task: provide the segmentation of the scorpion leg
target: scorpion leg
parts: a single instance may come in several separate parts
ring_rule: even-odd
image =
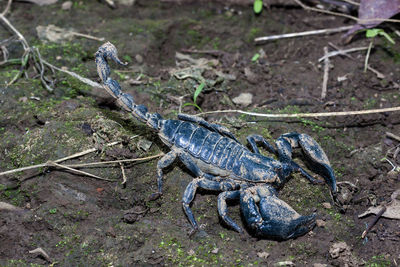
[[[162,195],[163,172],[163,168],[165,168],[169,166],[173,163],[176,158],[177,155],[176,154],[174,151],[170,151],[159,160],[157,164],[157,178],[158,188],[158,192],[154,193],[150,196],[150,200],[154,200],[158,198]]]
[[[307,160],[307,163],[309,163],[311,169],[322,176],[327,184],[330,186],[332,192],[335,193],[337,189],[336,188],[336,179],[333,170],[327,157],[325,153],[318,143],[311,137],[306,134],[299,134],[295,132],[282,135],[278,138],[276,144],[279,156],[280,161],[285,162],[292,162],[295,164],[294,167],[299,170],[310,180],[313,182],[317,181],[308,174],[299,166],[292,161],[292,148],[301,147]]]
[[[245,189],[240,191],[240,200],[241,210],[248,226],[255,231],[256,234],[263,237],[270,237],[283,240],[298,237],[310,231],[315,226],[315,214],[307,216],[302,216],[299,214],[285,202],[279,199],[276,195],[276,191],[268,185],[260,185]]]
[[[191,115],[185,114],[180,113],[179,115],[178,113],[178,119],[190,122],[198,123],[199,125],[219,133],[222,135],[224,135],[234,140],[239,143],[240,143],[232,133],[225,127],[221,125],[215,124],[210,123],[199,117]]]
[[[255,135],[249,135],[247,138],[247,140],[251,147],[254,153],[259,154],[260,154],[257,144],[260,144],[271,153],[277,155],[277,151],[276,150],[265,138],[260,135],[253,134]]]
[[[251,147],[254,153],[259,154],[260,154],[259,150],[258,149],[257,144],[260,144],[271,153],[276,154],[274,155],[280,156],[280,152],[279,154],[277,150],[282,151],[282,147],[278,145],[278,150],[275,149],[265,138],[260,135],[251,135],[247,137],[247,140]],[[298,171],[302,173],[305,177],[313,183],[318,184],[322,182],[318,180],[313,177],[309,174],[307,172],[291,159],[291,153],[289,156],[284,158],[280,157],[280,160],[291,165],[294,171]]]
[[[198,187],[199,188],[216,191],[225,191],[236,190],[238,187],[240,185],[232,180],[224,180],[219,182],[207,179],[208,178],[196,178],[189,183],[185,190],[182,200],[183,208],[190,222],[195,230],[198,230],[198,225],[195,219],[192,211],[190,208],[190,204],[194,198],[196,193]]]
[[[239,199],[240,195],[240,190],[235,190],[237,191],[225,191],[219,194],[218,197],[218,211],[221,218],[225,223],[231,227],[236,231],[240,233],[244,232],[243,231],[227,214],[228,211],[226,201],[227,200]]]

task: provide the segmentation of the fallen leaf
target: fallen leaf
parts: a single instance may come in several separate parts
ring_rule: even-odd
[[[49,41],[57,43],[61,43],[65,41],[70,41],[73,39],[74,35],[71,31],[58,27],[54,25],[51,24],[47,26],[42,26],[40,25],[36,27],[36,30],[39,38],[43,41]]]
[[[393,219],[400,219],[400,200],[398,200],[398,196],[400,195],[400,190],[397,190],[392,194],[391,199],[392,199],[390,203],[386,206],[386,210],[381,216],[386,218]],[[370,207],[367,211],[363,213],[358,216],[359,218],[364,217],[371,214],[377,214],[382,210],[383,206],[384,205],[379,205],[381,206],[374,207]]]
[[[358,17],[362,22],[357,24],[346,33],[345,38],[347,38],[357,31],[363,29],[373,28],[383,22],[383,19],[388,19],[400,12],[400,0],[387,0],[383,1],[369,0],[361,0],[358,12]]]

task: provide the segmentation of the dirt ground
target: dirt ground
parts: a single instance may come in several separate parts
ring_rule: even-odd
[[[43,167],[0,177],[0,201],[14,206],[0,209],[0,266],[142,266],[146,265],[189,266],[286,266],[396,266],[400,261],[400,221],[381,217],[364,239],[360,236],[375,216],[357,217],[370,207],[389,203],[392,193],[399,189],[399,168],[394,170],[387,160],[397,167],[400,163],[398,155],[399,140],[388,137],[386,132],[400,136],[400,118],[397,112],[366,115],[322,118],[273,119],[228,113],[204,116],[209,121],[227,126],[244,145],[249,134],[260,134],[272,142],[283,133],[295,131],[310,134],[322,146],[330,160],[340,186],[340,207],[333,202],[326,185],[312,185],[296,172],[280,192],[280,197],[302,214],[318,213],[318,225],[309,233],[293,240],[279,241],[255,238],[247,230],[243,236],[225,226],[217,216],[217,193],[200,190],[191,206],[203,232],[189,236],[192,229],[181,207],[181,198],[186,186],[193,178],[179,161],[166,171],[163,197],[154,201],[148,199],[156,190],[156,159],[122,164],[127,180],[123,187],[121,166],[117,164],[79,169],[113,181],[104,181],[55,167]],[[331,57],[326,99],[320,101],[324,64],[317,61],[331,43],[344,49],[368,46],[370,41],[360,34],[347,46],[340,43],[341,33],[279,40],[255,46],[253,39],[261,36],[351,25],[352,21],[342,18],[307,12],[295,6],[272,6],[256,17],[251,6],[225,6],[217,3],[185,4],[161,3],[157,1],[139,0],[133,5],[111,9],[97,0],[73,1],[71,10],[62,10],[62,2],[42,7],[16,1],[7,17],[10,21],[41,54],[48,62],[98,82],[93,55],[102,42],[76,37],[57,43],[40,40],[35,27],[52,25],[103,38],[117,46],[121,58],[130,64],[125,68],[112,64],[112,76],[119,80],[124,90],[134,96],[137,103],[146,105],[151,112],[158,112],[167,118],[175,118],[181,108],[184,113],[195,114],[205,111],[236,109],[262,113],[289,113],[347,111],[394,107],[400,105],[400,38],[392,33],[399,25],[383,28],[396,40],[396,46],[377,36],[368,63],[386,77],[379,77],[371,71],[364,72],[365,50],[350,54],[352,59],[342,56]],[[153,132],[121,110],[101,88],[93,88],[62,72],[46,70],[46,76],[54,81],[54,93],[47,92],[31,65],[24,76],[8,87],[4,86],[19,72],[20,64],[0,65],[0,172],[54,160],[96,147],[96,152],[60,163],[72,164],[122,159],[141,158],[168,151]],[[231,202],[228,210],[234,220],[244,227],[238,202]],[[22,57],[21,44],[13,42],[7,46],[10,59]],[[254,97],[247,103],[243,103],[235,97],[247,92]],[[205,86],[193,106],[193,94],[201,83]],[[3,27],[0,31],[0,41],[13,36]],[[49,258],[40,253],[30,253],[41,247]],[[121,142],[111,148],[104,145],[115,141]],[[301,154],[296,152],[296,161],[302,163]]]

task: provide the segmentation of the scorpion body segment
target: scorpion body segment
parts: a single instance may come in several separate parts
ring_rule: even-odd
[[[277,197],[276,189],[281,188],[292,172],[299,172],[313,183],[321,182],[315,179],[296,163],[292,159],[292,148],[301,147],[312,169],[323,177],[333,193],[336,193],[336,180],[328,159],[324,152],[315,140],[306,134],[290,133],[280,136],[274,146],[270,144],[262,136],[252,135],[247,138],[251,150],[240,143],[228,129],[220,125],[210,123],[198,117],[180,113],[177,120],[163,119],[159,113],[150,113],[145,106],[136,104],[132,96],[122,92],[119,83],[110,77],[110,70],[107,60],[111,59],[121,65],[127,65],[118,59],[116,48],[109,42],[100,47],[95,55],[98,74],[102,81],[104,87],[117,101],[124,109],[132,113],[135,118],[145,123],[152,129],[157,132],[160,138],[171,150],[157,162],[157,177],[158,191],[150,197],[154,199],[162,195],[163,176],[163,169],[169,166],[178,158],[192,173],[195,177],[186,188],[182,200],[183,208],[194,230],[199,228],[190,207],[198,188],[221,192],[218,197],[218,212],[224,222],[238,232],[243,232],[242,228],[228,216],[226,200],[239,199],[243,218],[247,226],[254,231],[255,235],[280,239],[294,238],[310,231],[315,224],[315,215],[301,216],[286,203]],[[279,159],[278,160],[261,155],[257,147],[260,144]]]

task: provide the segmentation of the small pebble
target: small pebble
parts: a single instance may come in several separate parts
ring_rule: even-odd
[[[258,252],[257,255],[259,258],[264,258],[265,259],[269,257],[269,253],[265,252]]]
[[[248,106],[249,105],[252,103],[253,95],[250,93],[241,93],[240,95],[232,99],[233,103],[237,104],[238,105]]]
[[[325,227],[326,226],[326,222],[323,220],[317,219],[316,221],[316,225],[319,227]]]
[[[143,64],[143,57],[139,54],[138,53],[135,57],[136,61],[141,64],[142,62]]]
[[[326,209],[331,209],[331,204],[327,202],[323,202],[325,203],[322,203],[322,206]]]
[[[67,1],[63,3],[61,7],[62,10],[70,10],[72,6],[73,2],[72,4],[72,1]]]

